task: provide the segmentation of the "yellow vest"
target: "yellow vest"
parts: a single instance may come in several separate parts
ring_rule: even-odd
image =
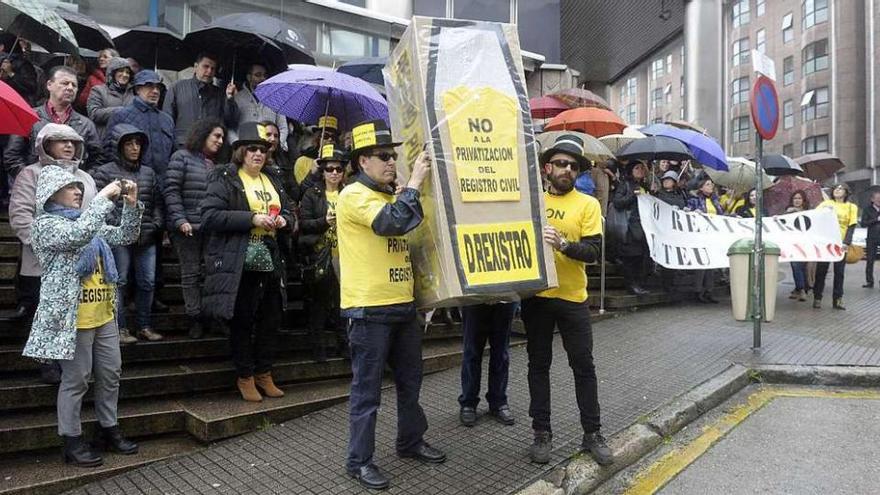
[[[548,193],[544,194],[546,212],[549,224],[556,228],[568,242],[578,242],[584,237],[602,234],[601,208],[599,202],[593,197],[573,190],[564,195],[555,195]],[[585,263],[571,258],[555,249],[554,257],[559,287],[546,290],[536,295],[539,297],[556,298],[578,303],[585,301],[588,297]]]
[[[373,190],[358,181],[342,189],[336,206],[338,243],[340,266],[341,309],[380,306],[413,302],[414,279],[406,237],[386,237],[375,234],[371,228],[373,221],[385,206],[395,201],[394,196]]]
[[[89,330],[103,326],[115,318],[115,300],[116,290],[115,285],[105,280],[102,260],[99,257],[95,272],[83,281],[77,313],[77,328],[81,330]]]

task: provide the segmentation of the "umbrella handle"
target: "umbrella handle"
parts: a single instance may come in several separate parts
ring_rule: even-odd
[[[18,36],[16,36],[15,40],[11,48],[9,49],[7,53],[11,54],[13,53],[16,46],[18,45],[20,37]]]
[[[321,134],[318,151],[318,158],[321,158],[321,153],[323,148],[324,142],[324,132],[322,127],[320,130]],[[324,118],[326,123],[326,118],[329,112],[330,95],[332,92],[332,88],[328,90],[328,97],[325,105]]]

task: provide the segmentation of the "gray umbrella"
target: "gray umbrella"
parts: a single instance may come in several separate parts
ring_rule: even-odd
[[[107,48],[113,48],[114,44],[111,37],[96,21],[89,17],[79,13],[60,8],[55,11],[68,23],[80,47],[98,51]]]
[[[795,175],[803,175],[804,171],[796,161],[786,155],[776,154],[765,154],[762,159],[762,167],[765,171],[768,174],[776,176]]]
[[[0,0],[0,26],[3,30],[41,46],[49,52],[77,53],[78,44],[72,31],[65,20],[38,0]]]
[[[673,160],[677,161],[688,160],[694,160],[693,156],[686,146],[680,141],[673,138],[662,136],[650,136],[645,138],[636,140],[624,146],[617,154],[618,160]]]

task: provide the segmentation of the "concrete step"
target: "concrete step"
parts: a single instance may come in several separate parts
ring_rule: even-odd
[[[689,296],[680,292],[669,292],[657,289],[652,289],[650,294],[643,296],[635,296],[624,290],[615,289],[606,291],[605,302],[605,308],[609,310],[620,310],[635,309],[648,306],[671,303],[677,303],[684,300],[688,300]],[[729,287],[716,287],[713,291],[714,297],[727,297],[729,294]],[[589,299],[591,307],[598,308],[600,305],[599,293],[594,291]]]
[[[116,454],[109,454],[104,458],[105,462],[101,467],[86,469],[70,466],[63,463],[58,449],[34,454],[9,456],[5,459],[0,459],[0,495],[50,495],[60,493],[88,483],[156,462],[192,452],[202,447],[198,442],[186,435],[175,435],[143,440],[139,442],[139,454],[127,456]]]

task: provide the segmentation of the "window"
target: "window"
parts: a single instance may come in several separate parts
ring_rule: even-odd
[[[744,63],[748,63],[749,59],[749,41],[748,36],[735,41],[733,45],[733,56],[732,65],[737,66]]]
[[[633,124],[637,122],[637,105],[633,103],[633,104],[628,105],[627,112],[627,123]]]
[[[656,108],[662,105],[663,101],[663,92],[662,88],[657,88],[652,91],[652,98],[651,109]]]
[[[685,119],[685,110],[683,106],[681,109],[680,107],[679,118],[683,120]]]
[[[637,77],[632,77],[628,79],[626,84],[628,97],[635,97],[637,92]]]
[[[759,17],[764,15],[765,11],[765,0],[757,0],[756,3],[756,17]]]
[[[749,77],[743,77],[734,80],[731,84],[731,94],[732,100],[731,105],[748,102],[749,84]]]
[[[733,141],[737,143],[742,142],[746,142],[749,140],[750,132],[749,116],[743,116],[733,119]]]
[[[683,99],[685,95],[685,81],[683,76],[681,77],[680,78],[680,95]]]
[[[810,44],[805,47],[802,52],[803,64],[803,75],[805,76],[814,72],[824,70],[828,68],[828,56],[827,51],[828,39],[823,39]]]
[[[672,72],[673,58],[672,54],[668,54],[666,58],[666,74],[670,74]]]
[[[829,149],[829,143],[828,134],[823,135],[811,136],[802,141],[802,153],[807,154],[821,152],[827,152]]]
[[[664,90],[665,100],[666,103],[668,104],[672,102],[672,87],[671,83],[667,83],[667,84]]]
[[[812,90],[805,93],[801,103],[802,109],[802,119],[804,122],[829,116],[829,92],[827,87]]]
[[[685,64],[685,49],[683,44],[680,49],[680,65],[683,71]]]
[[[655,80],[663,76],[665,72],[664,65],[664,61],[662,57],[653,61],[652,66],[652,80]]]
[[[783,129],[791,129],[794,125],[793,104],[793,100],[786,100],[783,105]]]
[[[733,21],[733,27],[738,27],[749,23],[749,0],[737,0],[733,5],[732,11]]]
[[[766,33],[765,29],[761,29],[756,32],[756,50],[762,53],[766,53]]]
[[[793,152],[794,154],[793,148],[793,144],[792,145],[791,143],[783,145],[782,152],[782,154],[789,157],[793,157]]]
[[[625,83],[619,87],[619,98],[621,101],[625,98],[627,94],[626,92],[627,88]]]
[[[828,0],[805,0],[802,5],[803,21],[803,26],[805,30],[817,24],[823,23],[828,20]]]
[[[794,81],[794,60],[793,56],[789,56],[784,59],[783,64],[783,80],[784,86],[791,85]]]
[[[782,25],[783,43],[787,43],[791,42],[794,38],[793,27],[793,13],[787,13],[783,18]]]
[[[652,119],[652,124],[659,124],[663,122],[663,121],[662,117],[654,117],[656,118]]]

